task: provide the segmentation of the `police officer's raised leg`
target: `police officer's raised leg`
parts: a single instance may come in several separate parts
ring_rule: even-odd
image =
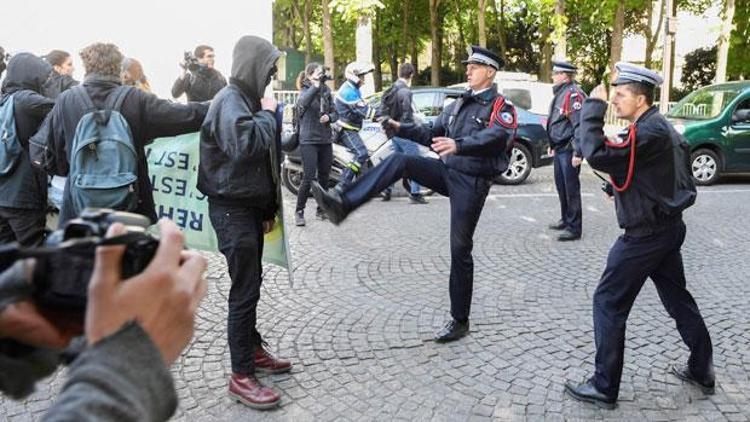
[[[394,153],[377,166],[370,170],[341,192],[336,189],[328,190],[323,189],[319,184],[313,182],[313,195],[318,203],[326,212],[332,223],[339,224],[352,211],[360,206],[392,184],[403,177],[407,177],[443,195],[448,195],[448,189],[445,181],[447,169],[441,161],[431,158],[407,155],[402,153]]]

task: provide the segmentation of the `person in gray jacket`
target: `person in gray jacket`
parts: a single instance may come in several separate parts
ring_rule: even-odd
[[[297,118],[299,122],[299,138],[303,167],[303,179],[298,192],[295,214],[295,225],[300,226],[305,226],[304,211],[310,192],[311,183],[316,180],[323,186],[327,186],[333,158],[332,147],[333,132],[331,126],[338,118],[330,88],[321,80],[325,74],[325,69],[321,64],[313,62],[306,67],[304,78],[300,83],[300,96],[296,105]],[[325,213],[318,207],[316,215],[324,219]]]
[[[55,402],[42,418],[46,421],[165,421],[174,414],[178,402],[169,366],[177,359],[192,337],[196,312],[207,286],[203,274],[208,263],[197,252],[183,251],[184,238],[178,227],[171,221],[163,220],[160,225],[162,240],[152,261],[142,273],[127,280],[122,280],[120,272],[124,246],[99,247],[90,285],[84,327],[86,347],[69,368],[67,380]],[[35,263],[31,258],[16,263],[0,275],[0,391],[19,400],[32,392],[36,381],[54,372],[60,361],[59,351],[68,345],[72,336],[80,334],[80,325],[65,318],[51,318],[30,299],[34,287],[30,282]],[[108,236],[124,234],[124,227],[118,223],[109,228]]]

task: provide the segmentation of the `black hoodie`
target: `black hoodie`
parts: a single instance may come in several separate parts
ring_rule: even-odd
[[[55,101],[45,97],[40,94],[43,85],[47,79],[51,69],[50,65],[41,58],[29,53],[20,53],[13,56],[8,65],[6,77],[3,83],[1,102],[5,102],[12,96],[14,103],[14,115],[18,137],[26,153],[21,156],[12,173],[0,178],[0,207],[27,209],[46,209],[47,199],[47,183],[46,174],[42,171],[32,167],[28,156],[29,140],[37,130],[54,105]]]
[[[249,205],[262,209],[265,219],[272,218],[276,210],[276,189],[271,161],[271,155],[278,140],[278,130],[275,113],[261,109],[260,101],[272,75],[272,69],[282,53],[269,42],[256,36],[243,36],[234,47],[232,71],[229,85],[221,90],[214,99],[201,129],[200,164],[197,188],[213,202],[228,204]]]

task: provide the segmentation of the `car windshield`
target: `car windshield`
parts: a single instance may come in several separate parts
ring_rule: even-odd
[[[673,118],[679,118],[695,120],[707,120],[717,117],[726,107],[730,103],[739,95],[739,91],[728,89],[725,87],[718,86],[700,89],[690,94],[675,105],[667,116]]]

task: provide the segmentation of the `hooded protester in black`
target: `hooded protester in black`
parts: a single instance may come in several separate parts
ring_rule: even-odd
[[[37,130],[55,104],[53,100],[47,98],[40,94],[43,86],[51,70],[51,66],[41,58],[29,53],[18,53],[9,61],[6,78],[3,83],[1,102],[9,101],[11,97],[14,102],[14,116],[18,138],[24,150],[14,168],[9,174],[0,177],[0,243],[16,241],[25,246],[37,245],[44,239],[45,215],[47,201],[47,178],[44,172],[32,167],[28,156],[29,140]]]
[[[234,49],[230,84],[219,92],[212,103],[201,130],[201,155],[197,188],[209,197],[209,201],[242,204],[252,203],[256,207],[262,208],[264,217],[271,219],[276,211],[276,188],[273,175],[271,154],[279,150],[273,147],[278,138],[277,121],[273,112],[262,110],[260,100],[276,69],[276,62],[282,53],[266,40],[252,36],[245,36],[239,40]]]

